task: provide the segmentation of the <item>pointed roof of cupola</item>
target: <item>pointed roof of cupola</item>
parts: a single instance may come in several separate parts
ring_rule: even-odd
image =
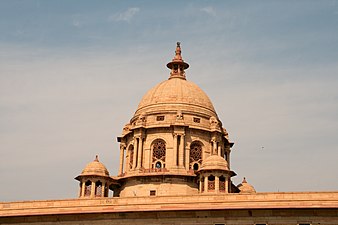
[[[185,62],[184,61],[181,55],[181,49],[180,42],[177,42],[176,50],[175,51],[175,55],[171,62],[168,63],[167,66],[171,71],[169,79],[176,78],[186,79],[185,72],[184,70],[188,68],[189,68],[189,64]]]
[[[85,168],[83,170],[81,174],[81,176],[86,176],[90,175],[99,176],[109,176],[109,173],[107,169],[104,164],[99,161],[98,156],[97,154],[95,158],[92,162],[91,162],[87,164]]]
[[[240,193],[244,193],[249,194],[256,193],[256,191],[254,187],[246,181],[246,179],[244,176],[242,183],[241,182],[238,186],[237,184],[237,187],[240,191]]]

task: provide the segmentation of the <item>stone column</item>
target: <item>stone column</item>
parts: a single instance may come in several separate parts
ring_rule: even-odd
[[[229,193],[229,178],[227,175],[225,178],[225,193]]]
[[[105,197],[105,194],[104,196],[105,192],[105,183],[102,183],[101,196],[101,197]]]
[[[185,137],[184,139],[185,135],[183,134],[181,134],[180,137],[181,137],[180,140],[179,153],[178,157],[179,167],[184,167],[184,153],[185,141]]]
[[[141,167],[144,167],[145,162],[144,161],[145,156],[144,153],[144,142],[145,140],[142,136],[141,141],[141,146],[142,152],[141,163]]]
[[[150,169],[152,166],[151,167],[152,163],[152,154],[151,156],[152,152],[151,147],[148,151],[148,157],[147,162],[148,166],[147,164],[147,169]]]
[[[85,182],[82,182],[82,186],[80,190],[80,197],[84,197],[85,189]]]
[[[219,191],[219,176],[217,175],[215,175],[215,193],[218,193]]]
[[[207,176],[205,177],[204,178],[204,192],[206,192],[207,194],[208,190],[208,176]]]
[[[189,170],[190,158],[190,148],[186,148],[185,153],[185,166],[186,170]],[[203,151],[203,149],[201,150]],[[201,153],[203,154],[203,152]],[[203,156],[202,157],[203,159]]]
[[[202,183],[202,177],[200,177],[199,182],[199,193],[202,193],[202,185],[205,185],[203,184]]]
[[[120,161],[119,174],[120,176],[123,172],[124,166],[124,157],[125,145],[121,144],[120,147]]]
[[[137,140],[138,140],[135,136],[134,138],[134,148],[133,152],[134,150],[133,155],[133,164],[132,169],[134,170],[136,168],[137,160],[137,156],[138,150],[137,152],[138,144]]]
[[[95,183],[96,182],[92,181],[91,186],[91,192],[90,196],[91,198],[95,197]]]
[[[127,148],[125,151],[125,155],[123,169],[124,167],[124,172],[128,172],[129,170],[129,151]]]
[[[230,146],[228,145],[226,145],[225,149],[225,153],[227,156],[227,160],[229,168],[230,170]]]
[[[221,149],[222,151],[219,141],[218,143],[218,151],[217,149],[218,156],[221,156]]]
[[[178,155],[178,145],[177,147],[178,141],[178,134],[174,133],[173,134],[173,157],[174,163],[177,167]]]
[[[137,165],[137,169],[140,169],[142,166],[143,149],[143,139],[144,138],[140,137],[138,139],[138,154]]]

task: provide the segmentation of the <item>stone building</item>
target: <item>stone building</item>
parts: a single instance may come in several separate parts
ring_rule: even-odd
[[[34,201],[0,203],[0,224],[150,224],[175,224],[250,225],[277,224],[281,225],[338,224],[338,192],[299,192],[257,193],[252,185],[247,182],[245,178],[241,184],[235,185],[230,179],[237,174],[231,170],[231,151],[232,143],[208,96],[195,84],[187,80],[185,72],[190,66],[182,59],[180,43],[177,43],[174,59],[166,65],[170,70],[169,79],[162,82],[151,89],[144,95],[134,115],[124,127],[121,135],[116,139],[120,144],[120,162],[118,176],[111,176],[106,168],[97,157],[85,167],[80,175],[74,178],[80,182],[78,199]]]

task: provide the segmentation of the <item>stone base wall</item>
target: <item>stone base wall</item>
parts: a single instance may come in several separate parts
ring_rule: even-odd
[[[162,196],[193,195],[198,194],[198,184],[195,182],[193,177],[179,177],[157,176],[152,177],[132,177],[127,179],[128,181],[120,188],[119,197],[124,197],[145,196],[143,197],[151,196],[150,192],[152,191],[155,196]]]
[[[75,199],[31,201],[13,202],[0,202],[0,225],[10,224],[49,225],[53,224],[72,225],[99,225],[121,224],[125,225],[134,224],[141,224],[153,225],[157,224],[170,225],[214,225],[218,224],[235,225],[256,225],[260,224],[275,225],[295,225],[299,224],[324,225],[338,225],[338,192],[278,192],[276,193],[234,194],[201,194],[194,195],[141,197],[109,198]]]
[[[26,224],[35,225],[51,225],[55,224],[62,225],[127,225],[131,224],[144,225],[216,225],[253,225],[257,224],[278,225],[296,225],[300,224],[323,225],[338,225],[338,209],[332,209],[263,209],[261,210],[213,210],[191,211],[136,212],[122,213],[101,213],[85,214],[63,215],[35,216],[14,217],[0,218],[0,224],[3,225],[15,224],[20,225]]]

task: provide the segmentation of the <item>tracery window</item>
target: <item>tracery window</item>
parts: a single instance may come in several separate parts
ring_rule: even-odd
[[[215,176],[211,175],[208,177],[208,191],[214,191],[215,189]]]
[[[95,184],[95,196],[97,197],[101,197],[102,195],[102,183],[99,181],[98,180]]]
[[[156,140],[153,145],[152,150],[152,155],[153,167],[155,167],[157,169],[164,168],[165,166],[165,164],[166,146],[165,142],[162,140]]]
[[[129,168],[132,169],[133,165],[133,161],[134,151],[134,147],[135,146],[131,145],[129,147]]]
[[[88,180],[89,181],[86,181],[85,185],[84,196],[90,196],[91,194],[91,188],[92,182]]]
[[[226,180],[224,176],[221,176],[219,179],[219,191],[221,192],[225,192],[225,182],[226,184],[225,180]]]
[[[198,142],[193,142],[190,146],[190,169],[197,170],[199,169],[199,165],[201,164],[202,160],[202,145]]]

